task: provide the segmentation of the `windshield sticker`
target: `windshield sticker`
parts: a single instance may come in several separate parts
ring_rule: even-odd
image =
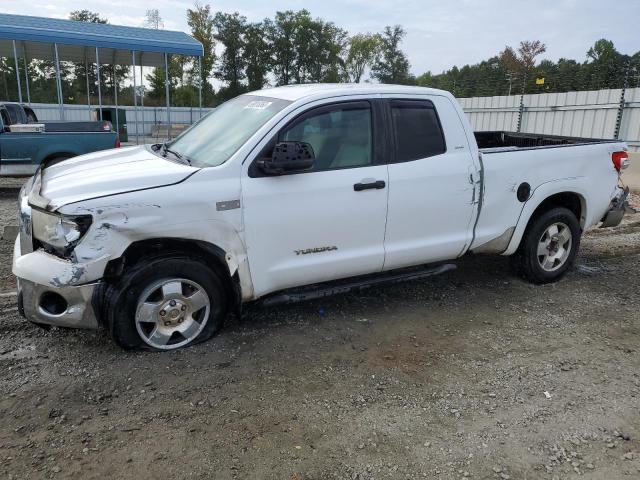
[[[252,101],[243,108],[248,109],[254,109],[263,110],[269,107],[274,102],[266,101]]]

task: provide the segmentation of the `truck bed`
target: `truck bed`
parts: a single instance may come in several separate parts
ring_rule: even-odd
[[[500,131],[483,131],[479,132],[474,132],[478,148],[485,153],[490,153],[493,151],[511,151],[521,149],[528,149],[542,147],[551,147],[600,143],[618,142],[618,140],[612,140],[572,137],[527,133]]]
[[[562,182],[565,191],[575,193],[580,199],[580,224],[586,229],[598,223],[606,212],[616,188],[618,174],[612,162],[612,151],[623,151],[626,147],[623,141],[619,141],[506,132],[476,132],[482,155],[483,175],[483,201],[477,224],[472,250],[500,252],[515,234],[517,239],[526,224],[518,221],[529,204],[536,205],[540,200],[554,194],[556,186]],[[524,194],[523,198],[518,198],[518,192],[522,186]],[[533,212],[525,212],[525,218]],[[503,234],[496,238],[496,232]]]

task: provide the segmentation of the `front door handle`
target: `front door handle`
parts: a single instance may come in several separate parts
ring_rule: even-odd
[[[356,183],[353,187],[356,192],[365,190],[370,189],[384,189],[386,185],[385,181],[380,180],[366,183]]]

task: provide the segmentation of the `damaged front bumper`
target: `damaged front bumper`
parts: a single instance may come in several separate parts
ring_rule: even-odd
[[[611,202],[609,209],[602,219],[601,222],[600,228],[614,227],[620,224],[625,214],[630,213],[635,213],[635,211],[628,203],[629,188],[625,187],[624,189],[620,188],[619,193]]]
[[[69,269],[68,262],[41,251],[32,252],[22,255],[19,237],[14,244],[13,271],[18,280],[18,303],[20,312],[30,321],[34,323],[66,327],[97,329],[99,325],[92,301],[95,290],[99,282],[72,285],[67,283],[63,283],[56,279],[61,278],[52,272],[65,272]]]

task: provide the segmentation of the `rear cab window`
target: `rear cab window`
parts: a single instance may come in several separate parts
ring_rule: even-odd
[[[395,162],[404,162],[422,159],[446,153],[446,143],[442,127],[434,104],[428,100],[390,100],[391,117],[395,140],[395,154],[393,158]]]
[[[20,106],[16,104],[6,104],[5,106],[10,118],[10,124],[19,124],[24,123],[23,118],[22,110]]]
[[[2,107],[1,109],[0,107],[0,126],[2,127],[3,131],[11,125],[9,114],[6,109]]]

